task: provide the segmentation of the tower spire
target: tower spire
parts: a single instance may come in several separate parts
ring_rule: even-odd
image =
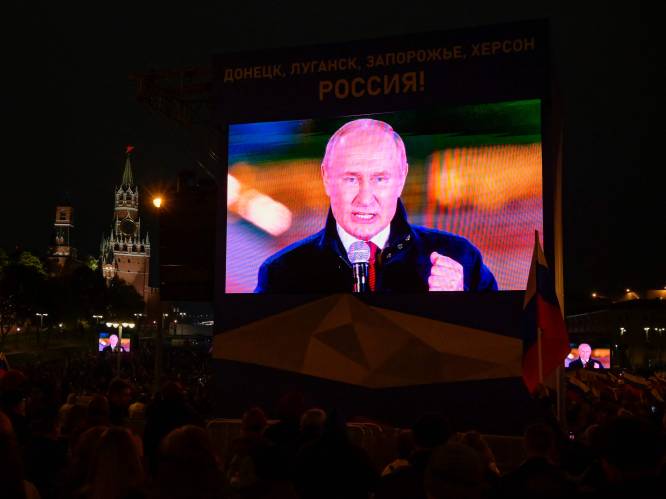
[[[126,152],[126,160],[123,174],[122,179],[122,183],[121,183],[123,187],[128,186],[133,186],[134,184],[133,174],[130,161],[130,154],[133,149],[133,146],[128,146]]]

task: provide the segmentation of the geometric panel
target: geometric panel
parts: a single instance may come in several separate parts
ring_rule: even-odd
[[[369,367],[355,331],[351,323],[346,325],[342,325],[334,329],[328,330],[314,334],[313,337],[345,356],[357,363],[365,367]]]
[[[214,337],[213,357],[250,363],[371,388],[382,388],[521,376],[522,342],[516,338],[371,306],[350,294],[338,294],[299,306]]]

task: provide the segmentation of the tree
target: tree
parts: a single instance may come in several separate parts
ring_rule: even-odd
[[[18,265],[25,268],[26,270],[44,278],[47,276],[44,266],[41,260],[37,257],[27,251],[22,251],[18,258]]]
[[[88,256],[85,263],[87,267],[91,270],[95,272],[97,271],[99,267],[99,260],[91,256]]]
[[[9,264],[9,258],[4,249],[0,248],[0,338],[4,338],[9,331],[9,329],[15,320],[14,308],[12,303],[8,296],[5,296],[3,280],[4,270]]]
[[[52,300],[50,307],[55,321],[61,322],[88,319],[94,314],[105,309],[107,292],[102,275],[86,266],[78,266],[70,272],[62,275],[51,277],[48,284],[49,290],[48,294]]]
[[[4,338],[13,324],[33,318],[35,311],[44,312],[48,305],[49,295],[46,285],[47,275],[41,260],[29,252],[23,251],[12,258],[8,258],[0,277],[0,334]]]
[[[110,317],[122,319],[126,319],[132,318],[135,313],[140,313],[144,311],[145,305],[142,298],[133,286],[129,285],[116,276],[110,282],[107,291],[107,309]]]
[[[0,339],[3,340],[8,333],[11,327],[16,321],[15,307],[10,297],[6,296],[0,290]]]

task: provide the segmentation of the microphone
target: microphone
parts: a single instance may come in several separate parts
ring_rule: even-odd
[[[368,274],[370,254],[371,254],[370,246],[365,241],[356,241],[351,244],[348,254],[349,261],[352,265],[353,276],[354,282],[353,291],[357,293],[369,292]]]

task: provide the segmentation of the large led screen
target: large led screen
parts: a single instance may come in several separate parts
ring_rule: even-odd
[[[525,290],[536,231],[543,232],[541,102],[535,99],[331,118],[235,124],[229,125],[227,206],[226,229],[225,293],[333,293],[353,290],[353,264],[359,240],[369,252],[369,278],[374,292],[483,291]]]

